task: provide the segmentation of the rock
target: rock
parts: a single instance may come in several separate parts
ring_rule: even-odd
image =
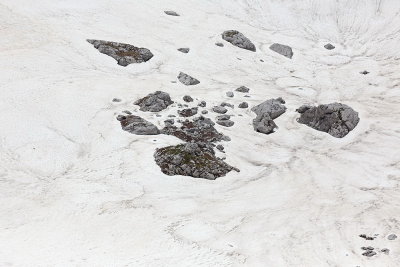
[[[324,44],[324,48],[328,49],[326,50],[331,50],[335,49],[335,45],[334,47],[333,45],[329,43],[325,45]]]
[[[224,44],[219,42],[218,42],[216,43],[215,44],[215,45],[220,47],[224,47]]]
[[[366,247],[361,247],[362,250],[374,250],[374,248],[370,246]]]
[[[273,133],[276,128],[278,128],[277,126],[271,118],[269,114],[267,113],[262,113],[258,115],[257,116],[253,121],[253,127],[256,132],[264,133],[265,134],[269,134]]]
[[[377,254],[375,251],[371,250],[367,250],[366,252],[362,253],[362,255],[367,257],[371,257]]]
[[[186,109],[180,110],[178,110],[178,114],[182,117],[190,117],[196,115],[198,111],[198,107],[195,107]]]
[[[286,57],[291,59],[293,55],[293,52],[291,47],[284,45],[276,43],[275,43],[270,46],[270,48],[271,50],[280,54]]]
[[[182,72],[180,72],[177,78],[183,84],[188,86],[191,85],[196,85],[200,83],[200,81],[194,78],[189,75]]]
[[[169,117],[177,117],[175,115],[171,114],[169,115],[167,116]]]
[[[93,45],[98,51],[111,57],[116,60],[118,65],[124,66],[128,66],[129,64],[136,63],[141,63],[146,62],[151,59],[153,55],[149,49],[145,48],[139,48],[129,44],[120,43],[100,40],[96,40],[88,39],[87,41]]]
[[[260,59],[260,62],[264,62],[264,60],[262,59]]]
[[[387,239],[388,237],[388,240],[394,240],[398,237],[397,236],[396,234],[392,234],[388,235]]]
[[[174,124],[175,123],[174,119],[168,119],[164,121],[165,126],[166,125],[170,125],[169,126]]]
[[[248,95],[243,96],[249,98],[251,96]]]
[[[234,122],[230,120],[217,120],[216,123],[222,126],[226,127],[230,127],[234,125]]]
[[[113,102],[121,102],[121,99],[117,98],[113,98],[112,101]]]
[[[227,109],[221,106],[214,106],[212,109],[213,112],[221,114],[225,114],[227,111]]]
[[[249,88],[245,86],[242,86],[234,90],[242,93],[248,93],[250,89]]]
[[[202,101],[197,105],[200,107],[206,107],[207,104],[206,101]]]
[[[188,142],[192,141],[199,142],[217,142],[223,140],[225,140],[223,135],[217,131],[214,127],[215,123],[211,119],[200,116],[201,117],[194,118],[192,121],[186,120],[181,123],[182,124],[179,128],[175,126],[167,126],[162,129],[162,134],[172,135],[184,141]]]
[[[285,101],[281,98],[278,98],[274,99],[270,99],[252,108],[251,110],[256,113],[257,116],[265,113],[269,115],[270,119],[274,120],[284,113],[285,113],[286,109],[286,107],[282,104],[285,104]]]
[[[183,98],[184,101],[187,102],[193,102],[193,98],[191,96],[187,95],[186,94]]]
[[[118,119],[120,121],[122,129],[136,135],[156,135],[160,134],[160,132],[158,128],[153,124],[149,122],[138,116],[132,115],[128,115]]]
[[[241,108],[248,108],[248,103],[247,102],[243,102],[241,103],[240,103],[238,107]]]
[[[369,72],[365,70],[359,73],[365,75],[369,74]]]
[[[164,11],[165,14],[172,16],[181,16],[179,14],[174,11]]]
[[[138,100],[134,102],[135,105],[139,105],[141,111],[159,112],[165,109],[170,105],[174,103],[171,99],[168,93],[166,93],[161,91],[157,91],[154,93],[152,93],[143,98]]]
[[[381,252],[385,253],[387,256],[389,254],[390,250],[386,248],[382,248],[384,249],[381,249]]]
[[[126,116],[122,115],[118,115],[116,119],[119,121],[125,120],[126,118]]]
[[[361,234],[358,236],[367,240],[374,240],[375,238],[376,237],[372,237],[365,235],[367,234]]]
[[[229,97],[234,97],[234,93],[230,91],[228,91],[227,93],[226,91],[226,96]]]
[[[234,105],[230,104],[231,103],[222,102],[220,105],[220,106],[225,107],[235,108],[234,107]]]
[[[202,110],[202,112],[200,113],[204,114],[208,114],[208,111],[206,110]]]
[[[224,150],[224,146],[220,144],[219,143],[216,147],[219,151],[223,152]]]
[[[344,104],[338,103],[333,103],[325,105],[320,105],[315,107],[304,105],[297,109],[296,111],[302,115],[297,120],[299,123],[304,124],[316,130],[325,132],[337,138],[342,138],[348,134],[352,130],[356,127],[359,121],[358,113],[348,106]]]
[[[251,51],[255,52],[256,50],[256,48],[254,44],[246,37],[241,33],[235,30],[229,30],[222,33],[222,39],[223,39],[228,42],[235,46]]]
[[[133,113],[128,110],[124,110],[123,113],[130,115]]]
[[[177,50],[183,53],[188,53],[190,50],[190,48],[181,48],[177,49]]]
[[[229,115],[220,115],[215,117],[217,118],[215,119],[220,120],[229,120],[231,116]]]
[[[215,156],[215,153],[211,145],[204,143],[194,143],[181,144],[176,146],[170,146],[158,149],[154,154],[154,158],[163,173],[171,176],[174,175],[179,175],[188,176],[196,178],[202,178],[211,180],[215,180],[216,178],[224,176],[229,172],[233,170],[239,171],[239,170],[229,165],[219,158]]]

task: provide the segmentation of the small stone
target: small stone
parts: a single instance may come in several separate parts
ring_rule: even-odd
[[[181,16],[179,14],[174,11],[164,11],[165,14],[172,16]]]
[[[234,97],[234,93],[230,91],[228,91],[227,93],[226,91],[226,96],[229,97]]]
[[[260,62],[264,62],[264,60],[262,59],[260,59]]]
[[[112,101],[113,102],[121,102],[121,99],[117,98],[113,98]]]
[[[333,45],[329,43],[325,45],[324,44],[324,48],[328,49],[326,50],[331,50],[335,49],[335,45],[334,47]]]
[[[191,48],[181,48],[177,49],[177,50],[183,53],[189,53],[190,49]]]
[[[214,106],[212,109],[213,112],[221,114],[225,114],[227,111],[227,109],[221,106]]]
[[[388,240],[394,240],[398,237],[397,236],[396,234],[392,234],[388,235],[387,239],[388,237]]]
[[[235,90],[235,91],[243,93],[248,93],[250,89],[249,88],[245,86],[242,86],[236,89]]]
[[[217,120],[216,123],[222,126],[226,127],[230,127],[234,125],[234,122],[230,120]]]
[[[207,104],[206,101],[202,101],[197,105],[200,107],[206,107]]]
[[[234,107],[234,105],[230,104],[231,103],[222,102],[220,105],[220,106],[225,107],[235,108]]]
[[[183,84],[187,86],[192,85],[196,85],[200,83],[200,81],[185,73],[181,72],[180,72],[177,78]]]
[[[175,123],[174,119],[167,119],[169,120],[165,120],[164,123],[166,126],[169,125],[173,125]]]
[[[161,117],[163,115],[157,114],[156,113],[156,117]]]
[[[180,110],[178,110],[178,114],[183,117],[190,117],[196,115],[198,111],[198,107],[195,107],[186,109]]]
[[[126,119],[126,116],[120,115],[118,115],[116,119],[119,121],[122,121]]]
[[[369,74],[369,72],[365,70],[359,73],[365,75]]]
[[[123,113],[130,115],[133,113],[128,110],[124,110]]]
[[[284,56],[291,59],[293,55],[293,53],[292,48],[286,45],[275,43],[274,44],[270,46],[270,48],[271,50]]]
[[[361,247],[362,250],[374,250],[374,248],[370,246],[366,247]]]
[[[249,95],[245,95],[244,97],[249,98],[250,96]]]
[[[367,257],[371,257],[377,254],[376,252],[371,250],[367,250],[366,252],[362,253],[362,255]]]
[[[220,144],[219,143],[216,147],[218,150],[222,152],[223,150],[224,152],[224,146]]]
[[[248,108],[248,103],[247,102],[243,102],[241,103],[240,103],[238,107],[241,108]]]
[[[233,30],[229,30],[222,33],[222,39],[223,39],[228,42],[237,47],[251,51],[255,52],[256,50],[256,48],[254,44],[246,37],[241,33],[239,31]]]
[[[224,44],[219,42],[218,42],[216,43],[215,44],[215,45],[220,47],[224,47]]]
[[[204,114],[208,114],[208,111],[206,110],[202,110],[202,112],[200,113]]]
[[[381,249],[381,252],[386,253],[384,254],[388,255],[390,251],[388,248],[385,248]]]
[[[187,102],[193,102],[193,98],[191,96],[187,95],[186,94],[183,98],[184,101]]]
[[[169,115],[167,116],[169,117],[177,117],[175,115],[171,114]]]
[[[217,118],[215,119],[220,120],[229,120],[231,116],[229,115],[220,115],[215,117]]]

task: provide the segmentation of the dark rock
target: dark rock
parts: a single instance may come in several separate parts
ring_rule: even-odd
[[[218,42],[216,43],[215,44],[215,45],[220,47],[224,47],[224,44],[219,42]]]
[[[242,93],[248,93],[250,89],[249,88],[245,86],[242,86],[234,90]]]
[[[359,121],[358,113],[348,106],[344,104],[338,103],[333,103],[325,105],[320,105],[316,107],[305,105],[296,110],[298,112],[302,115],[297,120],[298,122],[306,125],[314,129],[325,132],[337,138],[342,138],[348,134],[352,130],[356,127]]]
[[[215,119],[220,120],[229,120],[231,116],[229,115],[220,115],[215,117],[217,118]]]
[[[240,103],[238,107],[241,108],[248,108],[248,103],[247,102],[243,102],[241,103]]]
[[[365,235],[367,234],[360,234],[359,237],[360,237],[367,240],[374,240],[375,238],[376,237],[372,237]]]
[[[214,106],[212,109],[213,112],[221,114],[225,114],[227,111],[227,109],[221,106]]]
[[[220,105],[220,106],[225,107],[235,108],[234,107],[234,105],[230,104],[231,103],[222,102]]]
[[[253,121],[253,127],[256,132],[264,133],[265,134],[269,134],[273,133],[276,128],[278,128],[277,126],[271,118],[269,114],[267,113],[262,113],[258,115],[257,116]]]
[[[188,53],[190,50],[190,48],[181,48],[177,49],[177,50],[183,53]]]
[[[325,45],[324,44],[324,48],[328,49],[326,50],[331,50],[335,49],[335,45],[334,47],[333,45],[329,43]]]
[[[386,253],[384,254],[388,255],[390,251],[388,248],[385,248],[381,249],[381,252]]]
[[[184,101],[187,102],[193,102],[193,98],[191,96],[187,95],[186,94],[183,98]]]
[[[113,102],[121,102],[121,99],[117,98],[113,98],[112,101]]]
[[[132,115],[127,115],[129,116],[124,116],[119,119],[121,124],[122,129],[136,135],[156,135],[160,134],[160,132],[158,128],[153,124],[149,122],[138,116]]]
[[[181,16],[179,14],[174,11],[164,11],[165,14],[172,16]]]
[[[170,125],[169,126],[174,124],[175,123],[174,119],[168,119],[164,121],[165,126],[166,125]]]
[[[194,78],[189,75],[182,72],[180,72],[177,78],[183,84],[188,86],[191,85],[196,85],[200,83],[200,81]]]
[[[392,234],[388,235],[387,239],[388,237],[388,240],[394,240],[398,237],[397,236],[396,234]]]
[[[129,64],[136,63],[141,63],[146,62],[151,59],[153,55],[149,49],[145,48],[139,48],[129,44],[120,43],[100,40],[94,40],[88,39],[87,41],[93,45],[98,51],[111,57],[115,59],[118,65],[124,66],[128,66]]]
[[[362,253],[362,255],[367,257],[371,257],[377,254],[375,251],[371,250],[367,250],[366,252]]]
[[[224,146],[220,144],[219,143],[216,147],[219,151],[223,152],[224,150]]]
[[[365,75],[366,75],[370,73],[371,72],[366,71],[366,70],[363,71],[359,73]]]
[[[119,121],[125,120],[126,118],[126,116],[122,115],[118,115],[116,119]]]
[[[241,33],[235,30],[229,30],[222,33],[222,39],[223,39],[228,42],[235,46],[248,50],[255,52],[256,50],[256,48],[254,44],[246,37]]]
[[[135,105],[139,105],[141,111],[159,112],[165,109],[170,105],[174,103],[173,102],[170,97],[169,94],[161,91],[157,91],[154,93],[152,93],[143,98],[138,100],[134,102]]]
[[[260,62],[264,62],[264,60],[260,59]]]
[[[234,122],[230,120],[217,120],[216,123],[222,126],[226,127],[230,127],[234,125]]]
[[[200,113],[204,114],[208,114],[208,111],[206,110],[202,110],[202,112]]]
[[[188,143],[175,146],[164,147],[156,150],[154,156],[156,163],[161,169],[163,173],[171,176],[176,175],[190,176],[196,178],[202,178],[211,180],[215,180],[216,178],[224,176],[229,172],[233,170],[239,171],[239,170],[229,165],[219,158],[215,156],[215,153],[212,147],[206,143]]]
[[[169,115],[167,116],[169,117],[177,117],[175,115],[171,114]]]
[[[291,59],[293,55],[293,52],[291,47],[284,45],[276,43],[275,43],[269,47],[271,50],[280,54],[286,57]]]
[[[248,95],[243,96],[249,98],[251,96]]]
[[[198,111],[198,107],[195,107],[186,109],[180,110],[178,110],[178,114],[182,117],[190,117],[196,115]]]
[[[226,96],[229,97],[234,97],[234,93],[230,91],[228,91],[227,93],[226,91]]]
[[[260,115],[265,113],[269,115],[270,119],[274,120],[284,113],[285,113],[286,109],[286,107],[282,104],[285,104],[285,101],[281,98],[278,98],[274,99],[270,99],[250,109],[258,115]]]
[[[361,247],[362,250],[374,250],[374,248],[370,246],[366,247]]]
[[[200,107],[206,107],[207,104],[206,101],[202,101],[197,105]]]
[[[133,113],[128,110],[124,110],[123,113],[130,115]]]

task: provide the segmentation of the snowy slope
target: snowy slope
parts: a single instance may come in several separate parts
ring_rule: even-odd
[[[326,266],[400,266],[400,238],[390,242],[385,236],[392,233],[400,234],[400,2],[396,0],[225,0],[117,0],[0,0],[0,177],[0,266]],[[214,181],[162,174],[153,159],[154,149],[181,142],[172,136],[135,136],[121,130],[115,115],[124,110],[136,111],[133,101],[157,90],[168,92],[175,101],[186,94],[209,103],[208,107],[227,100],[225,93],[242,85],[251,88],[251,98],[235,97],[232,101],[236,105],[245,99],[252,106],[271,98],[284,97],[288,111],[276,120],[279,130],[270,135],[254,133],[251,123],[255,113],[234,108],[235,127],[227,128],[217,126],[218,130],[231,137],[233,141],[224,143],[228,163],[240,169]],[[343,102],[359,112],[360,124],[348,135],[340,140],[297,123],[295,109],[305,103],[321,103]],[[146,63],[120,67],[112,58],[100,53],[85,41],[89,38],[123,42],[150,49],[155,57]],[[257,46],[255,53],[235,47],[226,42],[223,48],[215,46],[224,30],[240,30]],[[291,60],[269,50],[269,46],[275,42],[290,45],[295,53]],[[187,87],[174,82],[180,70],[202,81],[198,86]],[[362,256],[361,246],[390,249],[389,256],[382,253],[370,258]],[[164,112],[161,117],[138,111],[140,115],[159,126],[170,112]],[[375,240],[367,241],[357,236],[364,233],[370,235],[379,234]],[[175,10],[181,17],[166,16],[163,10]],[[180,47],[190,47],[190,53],[183,54],[175,50]],[[329,41],[337,48],[329,51],[322,47]],[[119,104],[110,101],[115,97],[123,99]],[[368,75],[359,74],[365,70],[370,71]]]

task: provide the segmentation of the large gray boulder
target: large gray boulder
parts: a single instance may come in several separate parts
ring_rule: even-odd
[[[325,132],[337,138],[342,138],[348,134],[352,130],[356,127],[359,121],[358,113],[348,106],[344,104],[338,103],[332,103],[330,104],[315,106],[304,105],[297,109],[296,111],[302,115],[297,120],[299,123],[304,124],[316,130]]]
[[[286,45],[275,43],[270,46],[270,48],[271,50],[280,54],[286,57],[291,59],[293,55],[293,53],[292,48]]]
[[[174,103],[171,99],[168,93],[166,93],[161,91],[157,91],[154,93],[152,93],[143,98],[138,100],[134,102],[135,105],[139,105],[141,111],[159,112],[165,109],[170,105]]]
[[[115,59],[118,65],[124,66],[128,66],[129,64],[146,62],[151,59],[153,55],[149,49],[145,48],[139,48],[129,44],[99,40],[88,39],[87,41],[95,47],[98,51],[111,57]]]
[[[224,31],[222,34],[222,39],[223,39],[231,44],[240,48],[255,52],[256,50],[256,48],[254,44],[246,37],[241,33],[239,31],[233,30],[227,30],[229,31]]]
[[[187,86],[192,85],[196,85],[200,83],[200,81],[185,73],[181,72],[180,72],[177,78],[183,84]]]
[[[124,131],[127,131],[133,134],[140,135],[156,135],[160,134],[160,132],[158,128],[153,124],[149,122],[138,116],[133,115],[123,116],[119,115],[121,116],[118,116],[118,120],[120,121],[121,126]]]
[[[225,107],[221,106],[214,106],[212,109],[213,112],[220,114],[224,114],[228,111]]]
[[[286,107],[282,104],[285,104],[285,101],[281,98],[280,97],[275,99],[270,99],[252,108],[251,110],[257,114],[255,115],[260,115],[265,113],[269,115],[272,120],[276,119],[278,117],[284,113],[285,113],[286,109]]]
[[[277,127],[277,126],[271,118],[268,113],[262,113],[258,115],[257,116],[253,121],[253,127],[256,132],[258,132],[266,134],[270,134],[274,132]]]

